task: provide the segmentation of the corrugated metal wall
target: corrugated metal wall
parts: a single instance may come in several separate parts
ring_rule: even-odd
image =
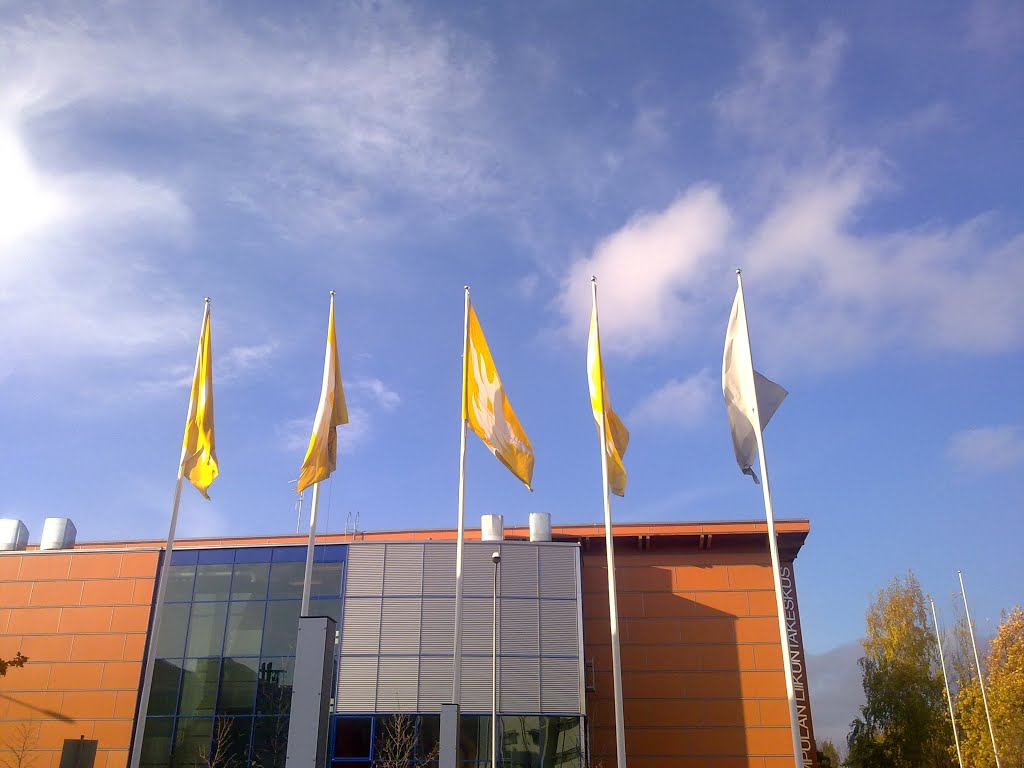
[[[456,546],[454,542],[399,542],[391,543],[353,543],[349,547],[342,621],[337,712],[436,712],[451,699]],[[502,542],[499,596],[499,707],[503,712],[581,715],[580,610],[578,591],[578,548],[558,543]],[[464,564],[462,708],[465,713],[490,711],[493,566],[490,556],[498,544],[466,542]]]

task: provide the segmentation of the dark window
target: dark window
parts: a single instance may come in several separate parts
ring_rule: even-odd
[[[304,578],[305,566],[303,562],[274,562],[271,567],[268,599],[288,599],[301,597]]]
[[[196,570],[195,591],[193,601],[208,601],[227,600],[229,596],[232,571],[232,566],[228,564],[199,564]]]
[[[194,565],[174,565],[169,568],[166,585],[165,602],[187,602],[192,600],[193,589],[196,569]]]
[[[370,758],[372,717],[338,717],[335,722],[334,758]]]
[[[173,762],[174,766],[195,766],[202,765],[204,754],[208,756],[210,747],[213,722],[213,717],[186,717],[178,719]]]
[[[259,656],[263,636],[264,616],[266,604],[263,600],[255,601],[233,602],[229,604],[226,630],[226,634],[223,651],[225,656]]]
[[[153,674],[150,700],[148,710],[148,716],[174,715],[176,711],[178,694],[182,669],[182,660],[159,659],[155,661]]]
[[[231,600],[264,600],[267,595],[270,567],[270,563],[244,563],[235,565],[231,585]]]
[[[311,578],[311,596],[336,596],[340,594],[343,570],[343,564],[339,562],[314,563]]]
[[[269,601],[267,608],[263,639],[262,652],[264,656],[293,656],[295,652],[298,621],[301,605],[299,600]]]
[[[458,751],[460,760],[465,761],[490,760],[491,753],[490,748],[491,743],[490,716],[474,715],[461,715],[460,720],[460,729]]]
[[[289,717],[255,717],[252,750],[252,763],[263,768],[284,768],[287,750],[288,726]]]
[[[418,717],[417,742],[417,758],[437,760],[440,749],[440,715],[422,715]]]
[[[258,658],[225,658],[222,663],[221,684],[218,706],[218,714],[231,715],[249,715],[253,713],[256,699]]]
[[[293,681],[294,658],[268,658],[264,657],[260,661],[258,669],[257,714],[270,715],[288,714],[290,709]]]
[[[165,605],[162,614],[156,650],[157,656],[163,658],[181,657],[185,655],[185,641],[189,623],[190,603],[179,603]]]
[[[183,715],[212,715],[215,709],[221,662],[221,659],[185,659],[181,697],[179,712]]]
[[[141,753],[141,765],[147,768],[169,768],[174,722],[173,718],[157,718],[149,717],[146,721],[143,746]]]

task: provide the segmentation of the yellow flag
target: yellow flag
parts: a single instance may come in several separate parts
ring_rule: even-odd
[[[197,354],[197,358],[184,434],[181,472],[200,492],[205,498],[209,499],[207,490],[219,473],[215,447],[214,425],[213,380],[211,349],[210,304],[207,300]]]
[[[348,412],[341,378],[335,329],[334,296],[332,291],[331,299],[327,343],[321,396],[308,448],[301,469],[296,489],[299,493],[306,488],[325,479],[337,468],[337,443],[336,426],[348,423]]]
[[[596,299],[595,297],[589,336],[588,354],[589,385],[593,412],[599,431],[603,421],[605,425],[606,445],[606,458],[610,490],[617,495],[624,496],[626,481],[626,473],[623,462],[623,457],[629,441],[629,433],[613,409],[608,395],[601,356]]]
[[[530,442],[506,396],[483,332],[471,303],[468,307],[468,329],[466,354],[464,360],[464,378],[462,416],[498,459],[531,490],[532,477],[535,458]]]

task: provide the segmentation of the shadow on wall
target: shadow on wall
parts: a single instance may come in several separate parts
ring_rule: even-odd
[[[746,766],[751,757],[764,766],[761,756],[790,754],[792,749],[771,570],[767,553],[702,552],[682,544],[661,550],[637,551],[636,546],[620,542],[616,546],[616,562],[627,752],[630,768],[705,768]],[[616,765],[612,668],[608,616],[606,554],[601,546],[583,553],[584,631],[586,660],[594,662],[587,698],[592,767]],[[792,758],[783,758],[783,764],[792,766]]]

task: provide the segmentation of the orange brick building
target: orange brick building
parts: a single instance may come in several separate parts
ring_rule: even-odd
[[[794,766],[772,577],[764,522],[621,524],[615,530],[627,754],[633,768],[781,768]],[[62,768],[90,766],[68,762],[69,741],[95,742],[91,768],[123,768],[127,764],[139,694],[142,660],[150,644],[148,634],[155,578],[162,559],[161,541],[76,544],[73,550],[0,552],[0,659],[22,650],[31,661],[0,680],[0,759],[19,768]],[[603,526],[555,526],[553,540],[579,544],[586,696],[578,754],[544,765],[615,765],[614,725]],[[806,521],[782,521],[778,526],[791,639],[796,636],[794,663],[803,732],[811,745],[813,740],[792,564],[810,529]],[[174,553],[200,550],[198,570],[202,573],[202,553],[229,547],[246,553],[273,545],[276,553],[299,549],[304,537],[284,536],[178,541]],[[451,541],[453,530],[425,530],[321,535],[318,544],[342,544],[355,541]],[[243,719],[252,736],[242,760],[255,765],[261,719],[257,702],[255,716]],[[177,696],[184,701],[192,674],[185,658]],[[356,768],[370,761],[337,757],[333,768]],[[526,528],[505,530],[508,540],[529,538]],[[224,678],[230,671],[227,658],[217,674]],[[322,600],[328,614],[335,601]],[[804,765],[814,765],[812,748]]]

